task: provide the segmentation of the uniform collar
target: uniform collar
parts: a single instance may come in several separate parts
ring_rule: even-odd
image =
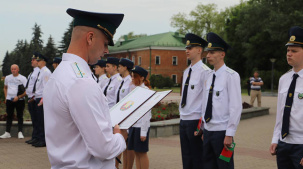
[[[119,75],[120,77],[119,73],[114,74],[116,75],[111,76],[111,78],[112,80],[118,77]]]
[[[297,73],[299,76],[299,77],[303,77],[303,69],[302,69],[298,72]],[[291,72],[292,75],[296,73],[296,72],[294,72],[293,68],[292,70],[292,74]]]
[[[124,81],[131,80],[131,76],[129,75],[123,78]]]
[[[68,53],[63,53],[62,60],[63,61],[69,61],[76,62],[81,65],[82,69],[85,69],[83,70],[87,72],[91,72],[91,71],[88,65],[88,64],[84,59],[77,55]]]
[[[45,66],[40,69],[41,70],[43,70],[47,67]]]
[[[102,74],[99,78],[100,79],[104,77],[105,75],[107,78],[106,74]]]
[[[190,67],[192,70],[193,71],[197,69],[202,66],[203,62],[202,64],[202,60],[199,60],[196,64],[192,65],[191,63]]]
[[[221,73],[222,75],[222,71],[223,73],[227,68],[228,67],[224,64],[223,66],[216,71],[214,71],[214,73],[216,76],[217,78]]]
[[[40,69],[38,66],[33,69],[35,71],[39,71]]]

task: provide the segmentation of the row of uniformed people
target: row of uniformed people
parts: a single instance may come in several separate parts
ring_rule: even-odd
[[[207,41],[196,35],[191,33],[186,34],[186,55],[192,64],[183,72],[182,97],[179,108],[180,114],[180,137],[183,169],[230,169],[234,168],[233,159],[233,155],[229,163],[218,158],[223,149],[231,148],[233,142],[233,138],[236,132],[240,119],[242,108],[242,104],[240,82],[239,74],[225,65],[224,60],[227,51],[230,47],[223,39],[214,33],[211,32],[207,34]],[[210,70],[201,60],[201,56],[204,51],[208,51],[207,60],[210,65],[214,66],[214,70]],[[203,134],[202,139],[195,130],[200,129],[200,134]],[[202,121],[201,126],[199,121]]]
[[[97,77],[95,79],[102,89],[102,90],[108,101],[109,108],[113,107],[116,104],[122,99],[131,91],[137,86],[140,86],[146,88],[150,88],[150,82],[146,79],[148,72],[144,69],[138,66],[134,68],[134,64],[131,60],[124,58],[119,59],[112,57],[108,57],[106,61],[100,59],[94,66],[94,72]],[[135,156],[137,157],[135,162],[142,163],[139,165],[145,166],[149,165],[147,156],[149,135],[150,120],[151,116],[151,110],[146,115],[142,117],[139,121],[135,123],[133,127],[129,129],[129,134],[126,132],[122,133],[126,141],[127,145],[127,150],[123,152],[123,168],[132,168]],[[116,160],[116,168],[118,168],[119,164]],[[106,73],[109,74],[110,78],[107,78]],[[120,159],[122,155],[118,155],[118,159]]]
[[[44,87],[48,80],[51,74],[51,71],[46,67],[47,57],[37,52],[35,52],[32,58],[31,63],[32,68],[33,66],[33,71],[29,74],[26,88],[26,92],[28,96],[28,109],[31,116],[33,130],[31,139],[26,141],[26,143],[31,144],[36,147],[42,147],[46,146],[45,139],[44,120],[43,99],[43,93]],[[53,66],[55,70],[56,68],[59,64],[60,64],[61,60],[60,56],[53,59],[52,67]]]

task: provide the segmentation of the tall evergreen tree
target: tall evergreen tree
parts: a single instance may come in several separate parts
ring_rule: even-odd
[[[9,52],[7,51],[3,60],[2,69],[3,76],[7,76],[7,75],[11,74],[10,67],[12,63],[10,57]]]
[[[30,44],[31,46],[31,50],[38,52],[42,52],[43,46],[43,40],[41,39],[43,32],[42,32],[39,24],[38,26],[36,22],[33,28],[32,27],[33,33],[32,32],[33,36]]]
[[[68,29],[65,31],[61,41],[60,40],[60,44],[58,48],[59,48],[59,53],[61,56],[63,52],[64,54],[67,50],[69,46],[71,39],[72,32],[73,28],[73,24],[74,20],[72,20],[69,25]]]
[[[58,52],[57,53],[57,49],[54,43],[54,41],[52,37],[51,35],[48,39],[48,41],[46,45],[43,50],[44,57],[45,55],[48,59],[47,65],[46,66],[52,71],[53,71],[52,62],[55,57],[56,57]]]

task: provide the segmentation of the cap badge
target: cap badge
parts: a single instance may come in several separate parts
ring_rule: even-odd
[[[212,43],[208,43],[208,48],[212,47]]]
[[[295,36],[291,36],[290,39],[290,41],[295,41],[296,37]]]
[[[186,45],[188,46],[190,43],[189,39],[188,41],[187,39]]]

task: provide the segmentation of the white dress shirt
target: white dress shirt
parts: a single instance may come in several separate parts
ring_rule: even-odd
[[[111,108],[116,104],[116,100],[117,96],[116,89],[119,88],[120,85],[122,81],[122,78],[119,73],[116,74],[110,77],[111,81],[111,82],[107,89],[107,93],[106,97],[108,101],[108,105],[110,109]],[[103,91],[104,91],[108,83],[104,86]]]
[[[121,85],[122,81],[124,81],[122,86],[120,90],[119,96],[119,100],[121,100],[131,91],[130,89],[130,85],[132,85],[132,80],[130,75],[129,75],[124,78],[123,79],[120,84],[118,88],[116,90],[117,95],[119,90],[119,89]]]
[[[101,75],[98,79],[99,79],[98,84],[100,85],[101,89],[107,85],[109,81],[109,78],[105,75],[107,74],[105,74]]]
[[[19,74],[16,77],[11,74],[7,76],[6,77],[4,81],[4,85],[7,86],[7,94],[6,99],[8,100],[12,100],[13,98],[17,96],[18,90],[18,86],[22,84],[23,84],[25,88],[27,80],[23,75]],[[21,98],[18,100],[22,100],[25,98]]]
[[[49,160],[53,169],[74,169],[78,168],[93,169],[114,169],[114,158],[122,153],[126,147],[125,140],[121,134],[113,134],[113,131],[107,101],[101,89],[91,75],[90,69],[86,61],[76,55],[64,53],[61,62],[45,87],[43,96],[44,104],[45,135]]]
[[[205,79],[207,75],[211,72],[210,68],[205,65],[202,61],[200,61],[195,64],[190,66],[184,71],[182,85],[182,92],[181,101],[179,105],[180,119],[185,120],[196,120],[201,118],[202,112],[202,99],[203,87],[206,79]],[[187,95],[187,99],[185,107],[181,108],[181,104],[183,95],[183,92],[185,84],[189,71],[190,67],[192,70],[189,82]]]
[[[151,110],[149,111],[140,119],[131,127],[136,127],[141,129],[140,132],[140,136],[145,136],[146,138],[148,130],[150,126],[151,112]],[[143,82],[140,86],[141,87],[148,89],[149,88],[145,86]],[[132,86],[131,88],[133,88]]]
[[[28,82],[29,80],[28,85],[28,86],[26,90],[26,95],[27,93],[28,98],[31,98],[35,95],[32,93],[33,91],[34,84],[37,78],[38,72],[39,74],[40,69],[39,67],[35,67],[33,70],[33,71],[28,77]]]
[[[293,77],[294,71],[292,70],[286,73],[282,76],[281,77],[279,81],[278,96],[276,122],[273,135],[272,142],[273,143],[278,143],[279,139],[284,142],[292,144],[303,144],[303,109],[302,111],[303,105],[303,69],[296,73],[300,76],[296,79],[296,83],[295,92],[293,98],[293,103],[291,109],[289,127],[289,134],[283,139],[282,140],[281,133],[283,119],[284,109],[286,101],[286,98],[288,94],[288,90],[292,81]]]
[[[34,94],[35,96],[35,98],[42,98],[43,96],[43,92],[44,88],[50,77],[52,73],[51,72],[46,66],[45,66],[40,69],[40,75],[39,73],[38,79],[36,85],[36,90]]]
[[[240,77],[238,73],[233,70],[229,68],[224,64],[221,68],[214,72],[209,75],[205,84],[205,91],[203,94],[203,106],[202,115],[205,129],[209,131],[222,131],[226,130],[226,136],[234,136],[236,132],[240,119],[242,110],[242,102],[240,82]],[[213,73],[216,76],[214,85],[212,103],[212,118],[207,124],[204,118],[207,105],[208,98],[209,92],[213,77]]]

